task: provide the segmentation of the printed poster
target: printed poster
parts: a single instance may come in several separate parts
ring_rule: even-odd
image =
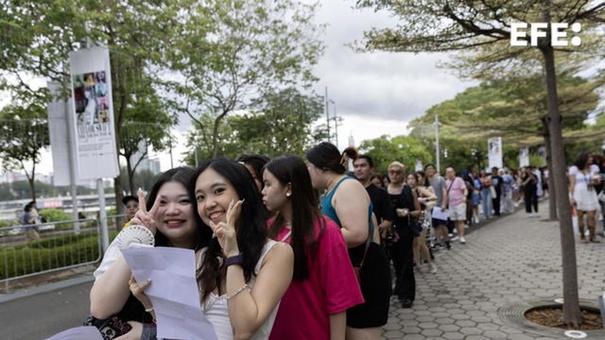
[[[108,48],[100,46],[96,46],[91,48],[70,52],[71,77],[73,113],[72,118],[75,131],[76,171],[76,179],[81,180],[86,179],[113,178],[119,174],[118,157],[115,139],[115,133],[112,102],[110,62]]]
[[[529,150],[529,148],[525,147],[520,149],[519,160],[519,168],[525,167],[530,165]]]
[[[503,167],[502,137],[495,137],[488,139],[488,156],[489,168],[497,167],[499,169]]]

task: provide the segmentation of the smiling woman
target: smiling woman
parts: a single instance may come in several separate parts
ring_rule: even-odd
[[[155,234],[155,246],[172,246],[197,250],[203,246],[204,234],[210,235],[206,228],[200,228],[201,222],[193,211],[193,195],[186,189],[194,173],[193,169],[185,167],[179,167],[163,173],[154,184],[151,190],[146,205],[143,195],[139,194],[139,203],[140,209],[130,223],[134,225],[143,225]],[[88,322],[104,331],[110,318],[121,321],[117,325],[127,326],[118,332],[113,331],[116,336],[129,331],[129,335],[140,336],[142,329],[142,323],[152,323],[152,315],[147,312],[149,305],[145,305],[139,301],[130,293],[129,284],[131,272],[122,255],[115,240],[108,249],[99,268],[94,272],[95,282],[90,292],[91,316]],[[134,321],[132,330],[125,322]]]
[[[266,233],[266,215],[258,189],[250,173],[244,165],[224,158],[219,158],[204,162],[197,170],[190,187],[194,189],[196,204],[195,209],[203,221],[214,233],[215,237],[208,240],[208,246],[200,254],[197,275],[201,292],[202,305],[206,316],[213,325],[219,339],[246,338],[267,339],[271,331],[280,301],[291,281],[293,270],[293,252],[289,245],[268,239]]]

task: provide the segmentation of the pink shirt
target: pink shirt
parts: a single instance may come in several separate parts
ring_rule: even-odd
[[[329,315],[342,312],[351,307],[364,302],[363,297],[348,255],[346,244],[339,228],[335,222],[324,216],[326,227],[318,245],[316,257],[307,257],[309,272],[308,278],[302,281],[293,280],[283,297],[269,339],[330,339],[330,330]],[[276,240],[282,240],[291,229],[284,228],[276,238]],[[316,221],[315,230],[317,235],[320,225]],[[285,242],[290,243],[292,237],[287,237]]]
[[[446,180],[446,188],[450,189],[448,190],[449,205],[453,207],[457,206],[463,203],[464,196],[464,192],[466,188],[466,185],[463,179],[459,177],[455,177],[452,185],[450,180]],[[451,189],[450,187],[451,184]]]

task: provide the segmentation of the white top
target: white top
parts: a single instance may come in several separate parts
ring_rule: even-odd
[[[118,240],[117,236],[111,243],[106,251],[103,256],[101,263],[98,268],[94,271],[93,275],[95,280],[110,268],[116,261],[121,255],[122,257],[121,251],[118,245],[117,246]],[[149,245],[132,243],[127,247],[154,247]],[[124,228],[121,232],[125,230]]]
[[[218,339],[223,340],[229,340],[233,339],[232,327],[230,321],[228,310],[226,295],[218,296],[211,292],[206,301],[202,306],[205,315],[214,327]],[[255,340],[268,339],[274,322],[279,305],[278,303],[265,322],[258,330],[251,339]],[[264,258],[270,250],[277,242],[273,240],[269,240],[264,246],[260,257],[255,267],[254,273],[247,285],[247,289],[251,291],[255,281],[256,276],[259,274]],[[198,266],[203,262],[203,257],[206,249],[203,249]]]
[[[593,211],[598,209],[598,202],[596,193],[593,184],[592,186],[595,177],[598,173],[598,167],[589,167],[587,174],[579,170],[577,166],[573,165],[569,170],[569,176],[575,178],[575,185],[573,195],[576,202],[576,209],[583,211]]]

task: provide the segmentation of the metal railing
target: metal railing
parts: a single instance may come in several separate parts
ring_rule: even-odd
[[[43,274],[94,264],[102,258],[100,224],[97,219],[82,219],[33,225],[17,225],[0,228],[0,285],[7,293],[11,282]],[[125,221],[124,215],[107,216],[107,223],[111,240],[115,236]]]

